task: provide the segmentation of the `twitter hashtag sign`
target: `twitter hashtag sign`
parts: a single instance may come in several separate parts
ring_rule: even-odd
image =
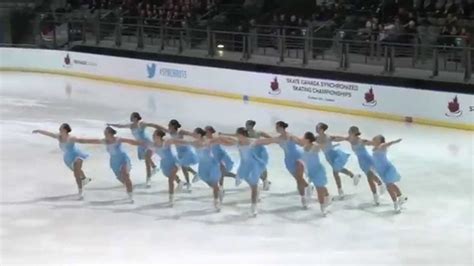
[[[147,75],[149,79],[155,78],[154,77],[156,73],[156,64],[154,63],[152,63],[147,65]]]

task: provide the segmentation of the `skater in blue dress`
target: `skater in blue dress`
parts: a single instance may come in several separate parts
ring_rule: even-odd
[[[397,170],[392,163],[388,160],[387,155],[387,149],[394,144],[400,143],[401,139],[389,142],[386,142],[385,137],[381,135],[377,135],[379,136],[374,137],[371,143],[374,146],[373,151],[373,157],[375,169],[382,179],[386,186],[388,192],[394,204],[394,208],[397,213],[401,211],[402,205],[406,202],[407,198],[403,196],[399,188],[395,183],[401,180],[401,178]]]
[[[320,204],[321,211],[325,217],[327,213],[327,209],[331,203],[331,199],[329,195],[328,191],[326,187],[327,183],[327,178],[325,169],[320,160],[319,155],[321,148],[320,146],[314,143],[316,139],[315,135],[311,132],[306,132],[302,139],[295,137],[292,138],[296,143],[304,148],[304,151],[302,156],[305,166],[306,172],[310,180],[316,188],[318,200]]]
[[[119,138],[115,136],[117,132],[113,128],[109,126],[105,128],[104,133],[105,139],[85,139],[87,138],[76,139],[76,142],[80,143],[89,144],[98,144],[105,145],[106,149],[110,156],[109,164],[116,177],[118,181],[124,184],[130,202],[133,203],[133,187],[132,182],[130,176],[131,165],[130,158],[122,148],[122,144],[124,143],[136,146],[144,145],[144,143],[135,140],[123,138]]]
[[[198,180],[196,171],[191,166],[198,164],[198,157],[192,145],[177,145],[176,148],[177,155],[176,157],[179,164],[183,173],[185,180],[186,181],[184,185],[188,191],[191,191],[191,185],[189,173],[193,174],[194,176],[193,182],[197,182]],[[174,139],[182,140],[186,136],[193,136],[193,133],[185,130],[180,129],[181,125],[175,118],[169,121],[167,128],[156,124],[149,124],[156,129],[159,129],[168,134]],[[179,189],[182,187],[182,183],[178,176],[176,180],[178,183]]]
[[[235,174],[231,172],[234,165],[233,161],[225,149],[218,143],[214,143],[211,147],[212,152],[214,157],[220,162],[220,166],[222,175],[220,182],[219,182],[221,187],[223,188],[224,182],[224,177],[230,177],[235,178],[236,176]],[[206,138],[210,140],[214,139],[214,133],[216,133],[215,129],[211,126],[207,126],[203,129],[206,131]]]
[[[352,178],[354,185],[357,185],[360,179],[360,175],[354,175],[352,172],[345,168],[347,162],[350,155],[336,148],[337,146],[332,143],[335,139],[334,137],[330,136],[325,133],[328,128],[328,124],[320,123],[316,127],[316,132],[318,135],[316,141],[322,148],[327,162],[331,165],[338,190],[339,197],[342,199],[344,197],[344,193],[342,189],[342,183],[340,178],[339,173],[342,173]]]
[[[63,151],[63,160],[67,167],[73,172],[78,190],[79,199],[83,199],[83,187],[92,180],[86,177],[82,169],[83,161],[87,159],[88,155],[84,153],[75,146],[76,141],[75,137],[70,136],[71,128],[69,124],[63,123],[59,129],[59,133],[53,133],[48,131],[42,130],[35,130],[31,133],[44,135],[58,140],[60,149]]]
[[[351,145],[352,149],[354,153],[357,157],[360,168],[367,176],[368,183],[373,195],[374,202],[376,205],[380,205],[379,195],[383,193],[385,189],[379,177],[376,175],[374,167],[374,162],[372,157],[367,150],[366,146],[369,141],[360,138],[361,134],[359,128],[355,126],[349,127],[348,137],[334,137],[334,141],[348,141]]]
[[[245,180],[251,188],[251,216],[257,216],[258,188],[258,183],[263,171],[265,171],[267,162],[264,158],[261,157],[260,145],[255,145],[253,140],[250,137],[248,131],[242,127],[236,130],[236,134],[231,138],[227,137],[222,139],[228,143],[223,145],[237,145],[239,150],[240,162],[236,176],[236,183],[239,184],[241,180]]]
[[[165,140],[163,139],[166,134],[163,130],[157,129],[153,134],[153,143],[150,147],[160,158],[160,167],[163,174],[168,178],[169,192],[169,202],[172,207],[174,200],[174,194],[175,190],[174,185],[175,179],[177,178],[178,166],[178,161],[172,152],[171,147],[172,144],[170,140]]]
[[[285,156],[284,162],[287,169],[290,174],[295,178],[297,185],[298,191],[301,197],[301,202],[305,210],[307,208],[307,204],[308,198],[312,192],[312,188],[307,182],[304,178],[304,174],[305,170],[304,165],[302,158],[302,152],[300,148],[296,144],[293,139],[293,135],[292,135],[286,131],[288,124],[282,121],[278,121],[276,124],[276,131],[280,134],[279,136],[265,139],[260,139],[255,141],[255,145],[259,145],[278,144],[283,149]]]
[[[253,120],[247,120],[245,126],[247,130],[250,138],[258,139],[263,138],[271,138],[271,136],[263,131],[259,131],[255,130],[256,122]],[[261,145],[257,145],[259,146],[256,146],[257,152],[258,157],[262,159],[265,163],[266,166],[268,164],[269,157],[268,152],[265,146]],[[263,190],[267,192],[270,188],[271,183],[268,178],[268,172],[266,168],[265,166],[265,168],[262,174],[261,179],[263,183]]]
[[[129,128],[132,134],[136,140],[144,144],[137,147],[137,154],[139,160],[145,160],[146,172],[146,187],[151,187],[151,178],[158,170],[158,169],[152,159],[153,152],[149,149],[147,147],[152,143],[151,139],[147,136],[145,131],[147,127],[151,126],[151,124],[142,121],[141,115],[137,112],[133,112],[130,116],[130,123],[126,124],[106,124],[109,126],[117,128]]]
[[[212,151],[212,144],[223,144],[221,139],[208,139],[205,137],[206,133],[204,129],[200,128],[196,128],[193,133],[194,141],[190,141],[178,139],[174,139],[170,141],[172,143],[178,146],[183,145],[191,145],[196,149],[198,158],[198,169],[197,174],[201,180],[205,182],[208,186],[212,188],[213,192],[214,200],[214,206],[216,211],[220,211],[224,195],[219,183],[222,176],[220,162],[214,155]]]

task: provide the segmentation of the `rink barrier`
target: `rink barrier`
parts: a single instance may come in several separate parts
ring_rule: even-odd
[[[9,67],[0,67],[0,71],[15,72],[25,72],[69,76],[107,82],[118,83],[171,91],[227,98],[236,100],[254,102],[265,104],[276,105],[314,110],[351,115],[361,116],[407,123],[411,123],[457,129],[474,131],[474,124],[469,124],[449,122],[423,118],[402,116],[378,112],[343,108],[331,106],[326,106],[311,104],[295,101],[279,99],[271,99],[263,97],[253,96],[227,92],[217,91],[211,91],[207,89],[202,89],[190,87],[159,83],[155,81],[151,82],[133,80],[114,77],[103,76],[76,72],[35,68]]]

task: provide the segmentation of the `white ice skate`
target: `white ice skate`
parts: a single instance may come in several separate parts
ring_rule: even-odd
[[[357,174],[353,176],[353,182],[354,186],[357,186],[361,178],[361,175],[359,174]]]
[[[321,209],[321,211],[324,217],[326,217],[329,212],[329,208],[332,202],[332,198],[329,195],[324,198],[324,202],[320,205]]]
[[[252,217],[256,217],[258,213],[257,206],[257,204],[253,204],[251,205],[250,216]]]
[[[379,195],[383,195],[385,193],[386,189],[385,185],[383,183],[377,186],[377,190],[379,194]]]
[[[187,181],[184,185],[186,191],[188,192],[192,192],[192,184],[188,182]]]
[[[219,187],[219,192],[218,196],[219,198],[219,202],[222,204],[225,192],[222,186]]]
[[[395,203],[394,201],[394,209],[395,213],[401,213],[401,209],[399,204],[397,200]]]
[[[267,180],[264,180],[263,183],[263,191],[268,191],[270,190],[271,182]]]
[[[301,196],[301,201],[303,209],[305,209],[305,210],[309,208],[308,205],[307,198],[305,196]]]
[[[173,207],[174,203],[174,194],[169,194],[169,202],[168,200],[169,207]]]
[[[192,181],[192,183],[195,183],[199,181],[200,179],[200,178],[197,173],[195,174],[194,175]]]
[[[86,177],[81,179],[82,187],[83,187],[89,183],[90,181],[91,183],[91,178],[88,178]]]
[[[338,198],[339,200],[343,200],[345,196],[344,192],[342,188],[339,188],[338,191]]]
[[[397,198],[398,205],[399,204],[401,210],[401,207],[405,204],[408,199],[408,198],[402,195]]]
[[[176,191],[178,192],[182,192],[183,190],[183,182],[181,181],[177,184]]]
[[[133,204],[134,202],[133,196],[133,192],[129,192],[127,193],[128,195],[128,200],[130,204]]]
[[[373,198],[375,206],[379,206],[380,204],[380,198],[378,194],[376,192],[374,195],[373,193]]]
[[[79,189],[78,194],[78,200],[83,200],[84,198],[83,193],[83,189]]]
[[[145,184],[146,188],[151,188],[151,178],[147,178],[146,181],[146,186]]]
[[[216,212],[220,212],[221,210],[221,203],[219,199],[214,199],[214,205]]]

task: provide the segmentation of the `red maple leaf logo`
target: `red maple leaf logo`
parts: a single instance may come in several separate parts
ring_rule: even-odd
[[[454,100],[448,103],[448,108],[451,113],[455,113],[459,111],[460,107],[457,96],[453,99]]]
[[[273,91],[278,91],[279,89],[279,84],[276,76],[273,81],[271,83],[270,87],[272,90]]]
[[[374,95],[373,90],[371,87],[370,89],[366,94],[365,92],[365,97],[364,97],[366,102],[369,103],[373,102],[375,99],[375,93]]]
[[[67,55],[64,59],[65,64],[68,65],[69,65],[71,61],[68,53]]]

